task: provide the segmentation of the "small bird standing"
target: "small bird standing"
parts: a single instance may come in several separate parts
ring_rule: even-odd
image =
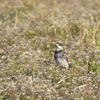
[[[66,68],[66,70],[70,68],[71,66],[71,62],[69,58],[66,54],[63,49],[62,43],[59,41],[55,42],[53,42],[56,47],[56,49],[54,55],[55,60],[58,66],[61,66]]]

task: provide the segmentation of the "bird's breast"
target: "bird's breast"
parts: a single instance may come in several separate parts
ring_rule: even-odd
[[[67,61],[66,60],[66,59],[57,58],[56,61],[57,65],[60,66],[67,68],[69,68],[69,65]]]

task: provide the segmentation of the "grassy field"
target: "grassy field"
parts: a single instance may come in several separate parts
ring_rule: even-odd
[[[0,100],[100,100],[100,1],[98,0],[0,0]],[[54,58],[54,53],[55,47],[51,42],[60,40],[64,46],[64,49],[67,53],[73,63],[73,67],[67,71],[64,69],[61,70],[56,64]]]

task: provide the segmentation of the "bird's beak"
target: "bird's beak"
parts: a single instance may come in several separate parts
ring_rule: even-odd
[[[53,42],[51,43],[55,44],[57,43]]]
[[[51,42],[57,47],[58,47],[56,43],[57,42]]]

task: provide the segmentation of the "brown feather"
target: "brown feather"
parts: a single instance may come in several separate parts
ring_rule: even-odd
[[[69,62],[69,66],[71,69],[72,65],[70,58],[67,56],[66,52],[64,52],[65,56],[66,56],[67,60]]]

